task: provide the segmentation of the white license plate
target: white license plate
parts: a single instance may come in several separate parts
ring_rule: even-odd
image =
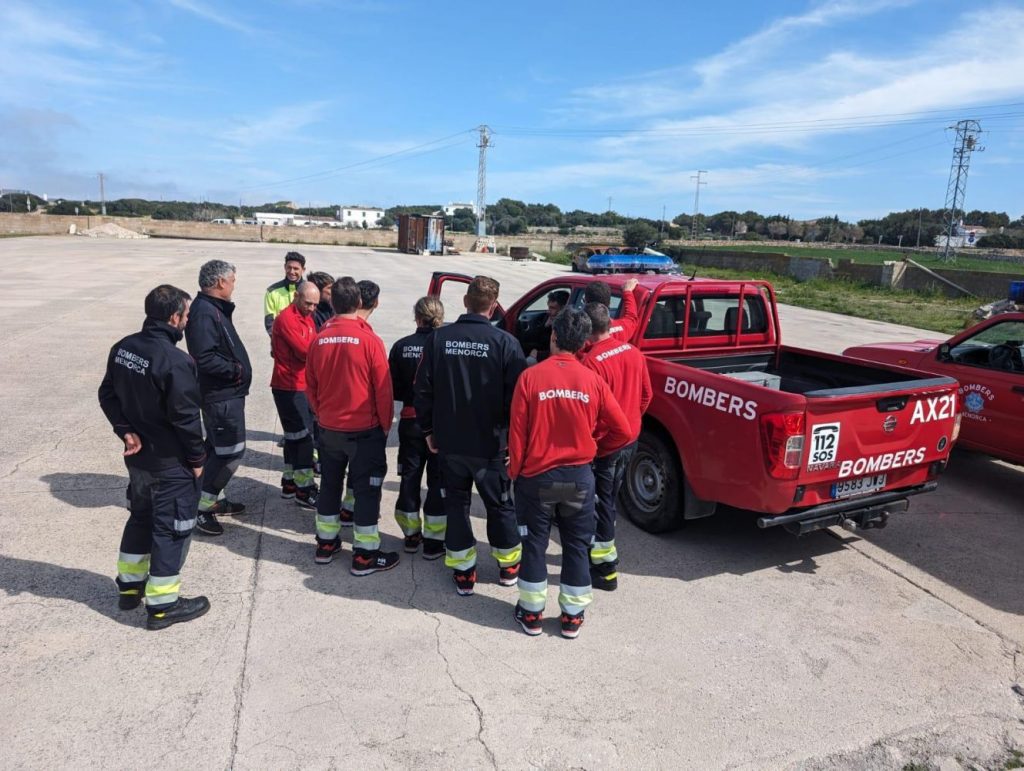
[[[838,482],[831,485],[831,498],[840,499],[876,492],[885,488],[887,475],[880,474],[872,476]]]

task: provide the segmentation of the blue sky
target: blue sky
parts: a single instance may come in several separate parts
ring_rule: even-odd
[[[835,214],[853,220],[905,208],[942,207],[953,146],[949,124],[964,117],[981,121],[985,152],[973,155],[966,206],[1024,213],[1024,4],[981,0],[970,5],[939,0],[841,0],[695,3],[661,2],[431,3],[395,0],[89,0],[3,0],[0,4],[0,187],[26,188],[55,197],[98,197],[97,170],[107,174],[107,196],[258,202],[284,199],[317,205],[442,203],[476,198],[477,126],[485,122],[495,131],[489,156],[488,200],[507,197],[599,212],[608,207],[638,217],[692,211],[696,169],[708,170],[700,210],[749,209],[804,218]]]

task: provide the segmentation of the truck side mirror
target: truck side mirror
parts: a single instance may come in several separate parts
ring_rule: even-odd
[[[950,349],[950,345],[947,343],[942,343],[938,349],[938,360],[941,361],[946,362],[951,360]]]

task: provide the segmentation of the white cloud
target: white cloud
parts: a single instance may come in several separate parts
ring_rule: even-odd
[[[222,13],[209,5],[199,0],[169,0],[170,4],[177,8],[221,27],[248,35],[257,34],[257,30],[245,23],[235,16]],[[238,16],[243,14],[239,11]]]

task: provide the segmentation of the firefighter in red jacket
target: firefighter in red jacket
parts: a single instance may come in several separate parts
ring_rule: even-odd
[[[650,404],[653,393],[644,355],[631,344],[614,338],[609,331],[611,323],[607,306],[598,302],[592,302],[583,307],[592,325],[591,346],[582,360],[583,365],[598,374],[607,383],[629,422],[631,442],[623,448],[605,455],[598,454],[594,462],[597,517],[595,539],[590,549],[592,583],[595,588],[611,591],[617,588],[618,555],[615,543],[616,501],[623,482],[626,468],[635,450],[641,427],[642,416]]]
[[[274,319],[271,333],[274,364],[271,382],[272,393],[281,423],[284,439],[284,470],[281,482],[281,497],[294,499],[299,506],[312,510],[316,508],[317,487],[314,483],[312,417],[305,392],[306,388],[305,365],[310,346],[316,335],[314,313],[320,298],[320,290],[311,281],[303,281],[298,284],[293,302]]]
[[[595,456],[608,455],[629,443],[631,427],[607,385],[597,374],[581,365],[575,355],[591,334],[590,320],[582,310],[565,309],[554,319],[550,358],[525,372],[519,379],[513,396],[509,441],[510,476],[515,480],[515,505],[523,546],[519,585],[519,600],[514,611],[516,620],[528,635],[540,635],[547,592],[547,568],[545,559],[552,517],[559,516],[562,548],[561,581],[559,596],[561,632],[564,637],[576,638],[584,619],[584,610],[593,599],[588,554],[595,530],[594,475],[590,464]]]
[[[356,313],[360,308],[360,288],[350,277],[338,279],[332,288],[332,303],[337,315],[326,323],[309,351],[306,367],[306,395],[320,426],[322,476],[317,508],[315,561],[319,564],[330,563],[341,546],[339,513],[346,465],[355,495],[353,556],[350,573],[361,576],[393,568],[400,561],[397,552],[381,552],[378,526],[382,486],[387,468],[385,453],[387,435],[393,419],[393,394],[386,352],[383,343],[366,321]]]
[[[644,296],[644,290],[639,287],[637,279],[630,279],[625,282],[622,290],[621,303],[621,311],[618,318],[612,320],[609,330],[610,335],[617,340],[628,341],[633,335],[639,322],[638,313],[639,304]],[[610,308],[611,298],[610,286],[605,282],[599,280],[588,283],[584,290],[584,304],[598,302]]]

